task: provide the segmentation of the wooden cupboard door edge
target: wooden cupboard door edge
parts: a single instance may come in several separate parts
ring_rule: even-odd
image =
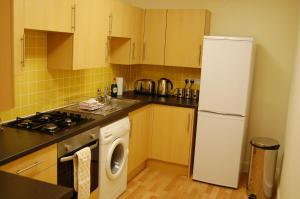
[[[211,19],[211,12],[208,10],[204,10],[206,11],[205,14],[205,33],[204,31],[205,35],[210,35],[210,31]]]
[[[197,130],[193,127],[195,127],[195,114],[197,114],[197,111],[193,109],[189,114],[191,115],[190,120],[189,122],[191,127],[190,130],[190,147],[189,152],[188,169],[188,177],[190,178],[192,174],[192,171],[191,170],[193,166],[192,162],[193,158],[192,156],[193,154],[193,147],[194,139],[193,141],[194,135],[193,137],[194,133],[194,130]]]

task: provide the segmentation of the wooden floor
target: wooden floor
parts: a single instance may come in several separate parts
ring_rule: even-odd
[[[150,168],[147,168],[143,171],[128,184],[127,191],[118,199],[185,199],[247,199],[246,192],[246,177],[243,178],[239,190],[210,185],[205,183],[197,182],[187,178],[187,177],[165,172]]]

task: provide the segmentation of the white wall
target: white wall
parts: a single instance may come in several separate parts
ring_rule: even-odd
[[[295,199],[300,198],[300,23],[298,23],[298,38],[296,56],[296,61],[292,86],[290,98],[289,110],[287,124],[287,129],[285,137],[285,153],[283,163],[283,168],[281,177],[281,181],[279,190],[279,194],[281,199]]]
[[[297,0],[200,0],[123,0],[138,6],[148,8],[164,8],[193,9],[200,8],[210,10],[212,14],[211,25],[211,35],[250,36],[255,38],[257,45],[257,50],[254,77],[253,89],[250,118],[248,132],[248,142],[251,137],[258,136],[267,136],[278,140],[283,144],[284,134],[286,127],[286,120],[289,97],[291,75],[294,63],[295,46],[297,26],[297,8],[296,4]]]

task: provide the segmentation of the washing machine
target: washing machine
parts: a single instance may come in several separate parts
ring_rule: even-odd
[[[100,199],[115,199],[119,197],[126,189],[127,185],[127,175],[128,153],[128,148],[130,125],[129,119],[130,118],[126,117],[100,129],[100,135],[99,158],[100,164],[99,171],[99,177]]]

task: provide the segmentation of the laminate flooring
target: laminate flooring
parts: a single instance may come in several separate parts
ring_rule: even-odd
[[[119,199],[247,199],[246,190],[246,176],[243,176],[238,190],[213,185],[199,182],[189,179],[185,176],[183,176],[168,172],[164,172],[157,169],[151,168],[147,168],[140,173],[140,174],[130,181],[127,187],[127,191],[121,195]]]

